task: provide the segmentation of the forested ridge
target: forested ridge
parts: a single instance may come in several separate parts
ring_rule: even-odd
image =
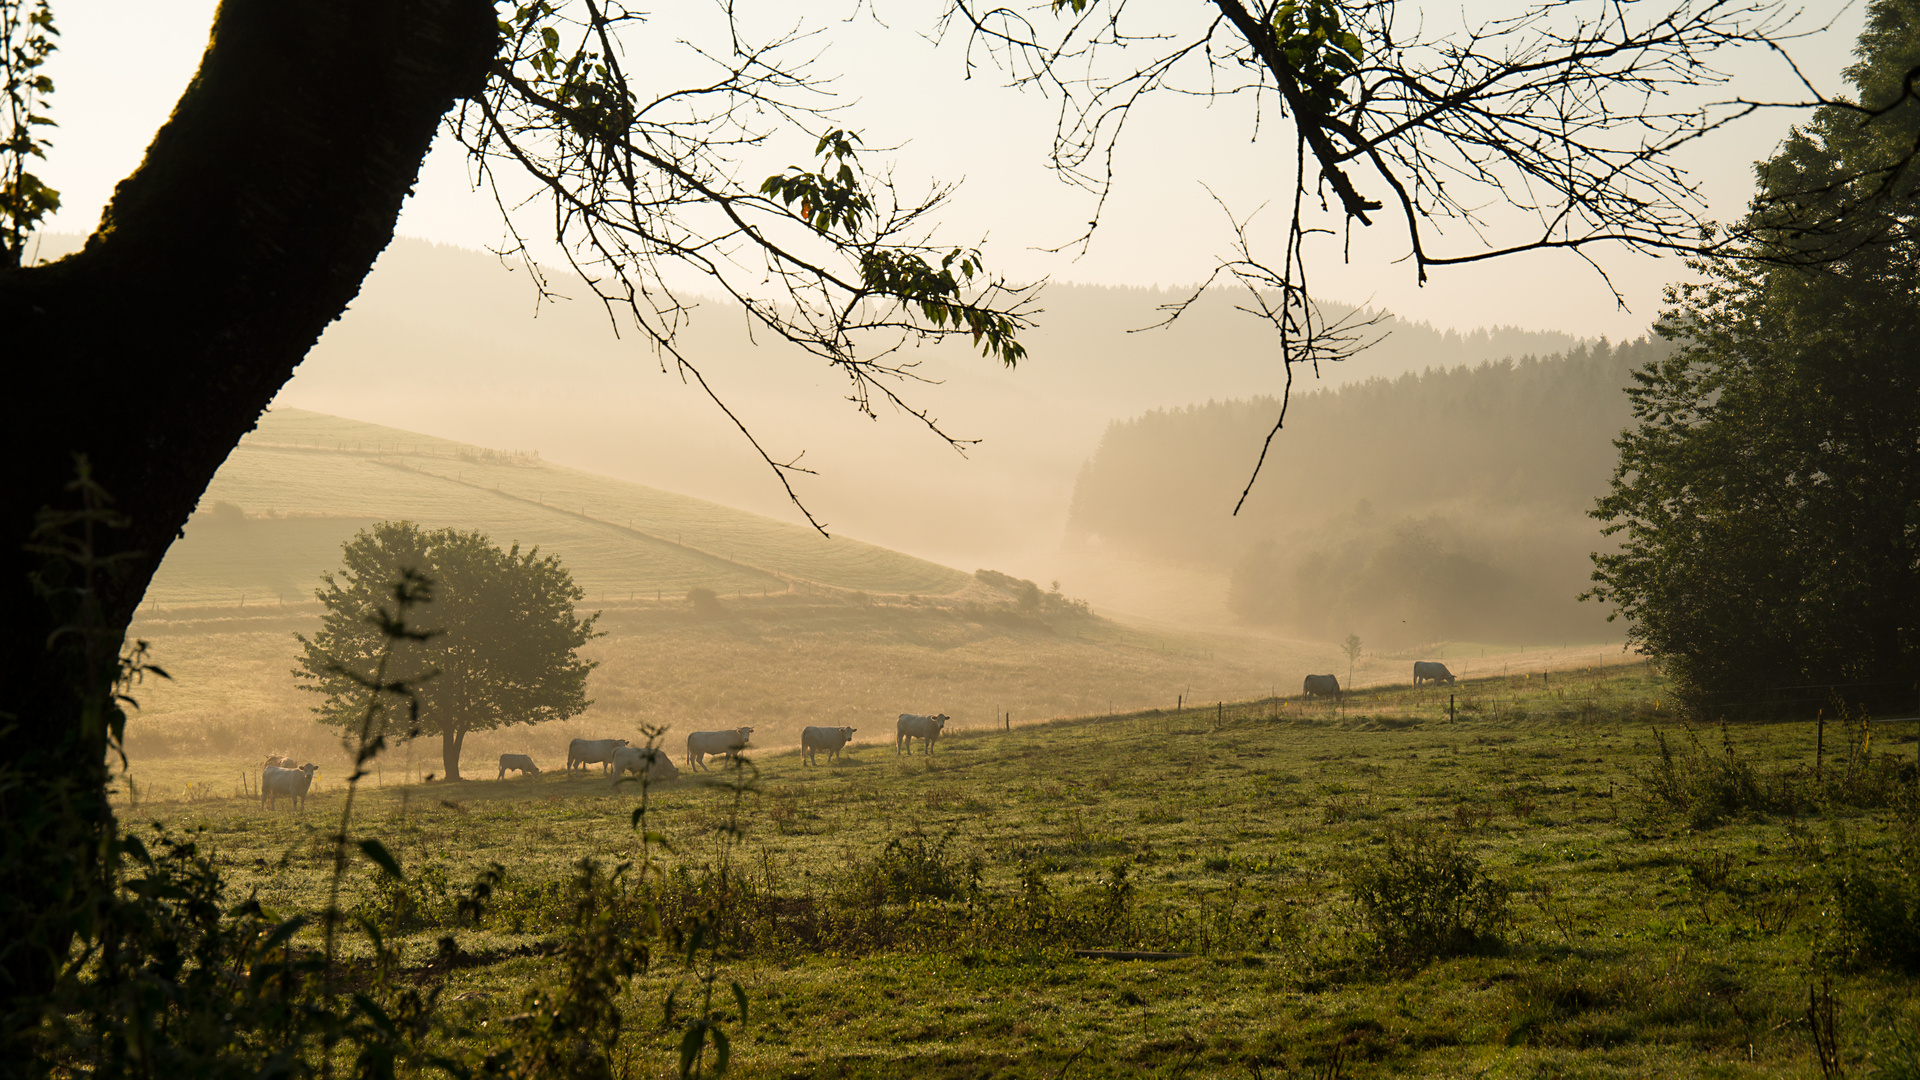
[[[1600,608],[1574,604],[1586,580],[1586,556],[1602,542],[1586,513],[1605,489],[1618,455],[1612,443],[1629,421],[1628,373],[1671,352],[1670,344],[1643,339],[1619,345],[1602,342],[1561,353],[1426,370],[1297,396],[1252,495],[1237,517],[1230,514],[1280,406],[1272,397],[1157,410],[1112,424],[1075,485],[1067,542],[1236,568],[1232,606],[1245,617],[1323,633],[1378,623],[1380,633],[1447,638],[1604,632]]]

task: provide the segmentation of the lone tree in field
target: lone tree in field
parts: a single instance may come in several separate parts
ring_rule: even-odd
[[[1592,514],[1623,540],[1618,553],[1596,555],[1592,597],[1609,602],[1630,621],[1629,637],[1664,661],[1696,708],[1768,688],[1844,684],[1845,698],[1910,705],[1920,666],[1920,309],[1920,179],[1912,168],[1920,132],[1920,0],[1878,0],[1849,75],[1859,102],[1825,106],[1758,169],[1762,190],[1742,229],[1754,239],[1734,258],[1696,262],[1706,281],[1674,288],[1662,332],[1684,344],[1674,356],[1637,371],[1631,396],[1636,425],[1616,441],[1621,455],[1611,489]]]
[[[303,652],[294,673],[306,689],[326,696],[315,711],[326,724],[357,728],[369,703],[364,680],[390,642],[374,616],[390,599],[403,570],[413,570],[433,581],[433,599],[414,617],[428,638],[396,647],[384,678],[414,685],[419,705],[418,729],[408,729],[405,713],[387,717],[384,728],[407,736],[439,735],[446,779],[460,780],[459,759],[468,732],[570,718],[587,708],[586,679],[594,664],[580,659],[577,649],[595,635],[596,615],[577,619],[573,605],[585,596],[555,556],[496,547],[481,532],[426,531],[411,522],[389,520],[362,532],[346,544],[343,570],[325,575],[317,596],[327,608],[321,628],[311,639],[297,634]]]

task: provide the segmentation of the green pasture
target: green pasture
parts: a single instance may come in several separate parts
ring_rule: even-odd
[[[404,518],[435,528],[480,529],[501,545],[514,543],[560,555],[592,602],[682,596],[696,586],[724,595],[779,593],[791,589],[946,596],[968,586],[970,574],[850,539],[823,537],[808,529],[699,500],[502,452],[299,410],[275,410],[238,446],[212,481],[184,538],[171,547],[147,595],[146,613],[193,607],[277,606],[308,601],[321,573],[337,567],[342,542],[377,519]]]
[[[1261,701],[963,731],[910,758],[863,730],[842,763],[808,768],[791,752],[750,753],[748,769],[685,776],[647,791],[648,821],[672,846],[645,851],[630,821],[642,794],[597,772],[420,784],[387,767],[362,783],[351,833],[381,837],[408,875],[397,887],[363,864],[350,871],[342,902],[404,939],[409,973],[472,1024],[515,1014],[526,988],[556,976],[554,898],[580,859],[646,872],[667,924],[723,889],[720,971],[747,991],[749,1017],[731,1017],[736,1076],[806,1076],[1821,1076],[1807,1017],[1810,986],[1835,1005],[1841,1064],[1852,1075],[1894,1068],[1920,1017],[1913,972],[1856,945],[1880,932],[1835,896],[1845,873],[1895,873],[1914,848],[1913,727],[1827,724],[1818,783],[1812,777],[1817,730],[1807,721],[1690,729],[1664,711],[1658,675],[1635,667],[1350,693],[1344,703]],[[306,810],[265,811],[239,790],[258,762],[211,756],[139,760],[118,806],[127,827],[197,831],[227,873],[230,889],[285,915],[322,907],[344,794],[340,775],[324,771]],[[1509,919],[1476,947],[1425,962],[1383,963],[1374,926],[1353,900],[1351,871],[1411,834],[1439,836],[1472,858],[1506,896]],[[664,951],[629,991],[622,1059],[634,1076],[670,1075],[677,1033],[662,1006],[684,971]],[[504,871],[489,915],[462,925],[453,902],[490,863]],[[1194,953],[1191,957],[1135,961],[1077,958],[1071,946]],[[445,934],[459,941],[461,963],[430,963]]]

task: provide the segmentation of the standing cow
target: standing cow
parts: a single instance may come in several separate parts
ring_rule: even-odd
[[[277,798],[284,796],[294,800],[302,814],[306,807],[306,801],[314,776],[320,766],[309,762],[297,769],[274,767],[265,767],[261,782],[261,805],[269,810],[277,808]]]
[[[689,735],[687,745],[687,759],[690,768],[706,769],[704,758],[709,755],[723,756],[738,761],[739,751],[746,748],[754,728],[744,726],[736,729],[716,731],[694,732]]]
[[[1455,677],[1442,662],[1416,661],[1413,666],[1413,683],[1417,688],[1424,682],[1438,682],[1443,681],[1449,685],[1454,683]]]
[[[622,739],[584,740],[575,738],[570,743],[566,770],[571,771],[578,767],[583,771],[588,763],[603,763],[603,773],[610,765],[614,753],[617,749],[627,746],[628,740]]]
[[[935,743],[950,718],[944,714],[929,715],[903,714],[898,717],[896,740],[896,754],[903,748],[910,757],[912,753],[912,740],[916,738],[923,740],[926,754],[931,754]]]
[[[848,726],[838,727],[824,727],[810,726],[803,729],[801,745],[804,764],[817,764],[816,751],[826,750],[830,763],[837,759],[840,752],[850,741],[856,729]]]
[[[1310,674],[1305,677],[1303,685],[1303,694],[1309,698],[1320,696],[1332,696],[1339,702],[1342,698],[1342,691],[1334,674]]]

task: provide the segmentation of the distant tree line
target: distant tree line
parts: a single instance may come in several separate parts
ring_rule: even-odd
[[[1238,517],[1229,516],[1238,486],[1270,422],[1274,401],[1230,401],[1157,411],[1113,424],[1077,482],[1068,523],[1069,542],[1233,568],[1230,604],[1242,617],[1313,633],[1359,631],[1379,640],[1502,639],[1604,634],[1600,612],[1579,607],[1574,598],[1585,585],[1587,556],[1600,541],[1584,514],[1604,491],[1617,459],[1613,443],[1632,417],[1623,391],[1633,370],[1671,353],[1672,345],[1644,338],[1618,346],[1603,342],[1547,357],[1521,357],[1369,381],[1297,398],[1268,470]]]

